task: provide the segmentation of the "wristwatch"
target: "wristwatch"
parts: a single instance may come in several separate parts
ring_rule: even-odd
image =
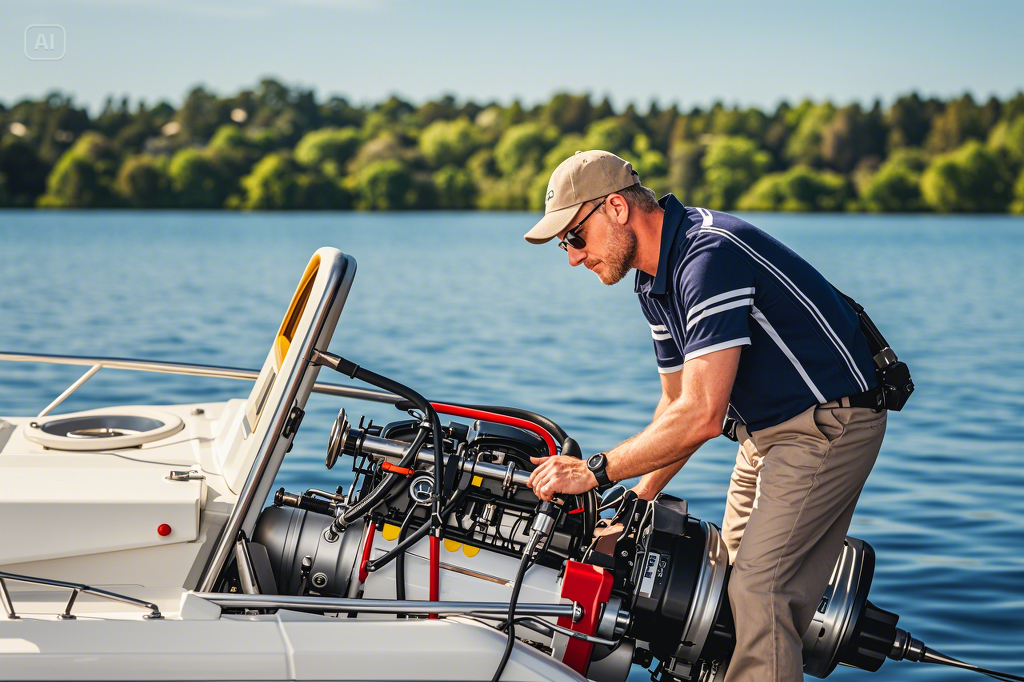
[[[602,491],[610,487],[613,483],[609,478],[606,471],[607,461],[606,453],[601,452],[593,455],[587,460],[587,467],[590,472],[593,473],[598,483],[597,489]]]

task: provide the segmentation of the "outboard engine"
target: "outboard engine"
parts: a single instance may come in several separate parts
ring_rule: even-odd
[[[522,582],[522,601],[533,603],[576,603],[585,615],[579,619],[535,619],[521,624],[520,637],[598,682],[623,682],[634,662],[648,666],[657,658],[654,678],[662,682],[723,680],[735,642],[733,620],[728,599],[729,556],[717,526],[690,516],[685,501],[663,494],[652,504],[626,491],[613,505],[614,515],[596,522],[595,500],[573,497],[563,500],[552,527]],[[278,593],[382,599],[428,599],[429,561],[427,530],[435,483],[433,450],[421,447],[412,467],[400,467],[422,422],[416,420],[352,427],[343,410],[333,431],[327,459],[329,468],[342,456],[352,457],[355,479],[347,493],[311,490],[299,495],[279,490],[273,506],[263,510],[252,540],[266,549]],[[444,547],[440,561],[444,598],[468,601],[508,602],[513,590],[513,579],[528,542],[538,500],[525,484],[533,467],[529,458],[548,455],[543,439],[516,427],[479,420],[471,424],[451,423],[444,427],[445,488]],[[874,567],[874,553],[867,542],[848,538],[817,612],[804,637],[805,673],[824,678],[840,663],[875,671],[892,650],[898,617],[873,606],[867,599]],[[370,512],[335,535],[330,528],[345,509],[381,486],[389,472],[403,476]]]

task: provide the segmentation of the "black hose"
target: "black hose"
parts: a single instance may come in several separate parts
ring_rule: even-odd
[[[560,449],[560,454],[582,459],[582,452],[577,442],[568,436],[566,432],[556,423],[547,417],[524,409],[501,406],[479,405],[469,405],[451,402],[445,404],[471,409],[491,412],[532,422],[548,431],[555,439],[561,442]],[[584,530],[584,537],[592,537],[598,520],[597,497],[595,491],[589,491],[580,496],[583,500]],[[395,405],[397,409],[406,410],[417,406],[411,401],[397,401]]]
[[[507,641],[501,660],[490,682],[498,682],[508,662],[515,643],[515,609],[526,572],[531,562],[532,552],[524,551],[515,579],[509,605],[507,624],[508,624]]]
[[[929,663],[948,666],[980,673],[996,679],[1008,681],[1024,681],[1024,677],[1019,676],[978,666],[964,662],[930,648],[925,647],[924,655],[920,660],[925,663]]]
[[[400,601],[405,600],[405,569],[404,552],[396,558],[396,599]],[[398,543],[402,542],[407,533],[416,510],[415,508],[410,508],[400,527],[399,533],[397,539]],[[399,614],[399,618],[405,618],[404,614]]]
[[[425,536],[430,531],[430,523],[424,523],[405,538],[400,540],[396,545],[384,555],[375,559],[368,560],[366,566],[367,572],[374,572],[385,566]],[[446,517],[452,513],[468,493],[469,486],[456,491],[451,500],[442,511],[442,517]]]
[[[404,476],[388,472],[384,478],[368,495],[346,510],[340,518],[346,525],[370,511],[388,495],[399,481],[404,480]],[[411,444],[404,457],[399,463],[400,467],[406,468],[411,465],[423,444],[430,429],[422,425],[418,430]]]
[[[423,413],[429,421],[433,436],[435,464],[434,475],[434,496],[430,526],[440,541],[443,535],[443,528],[441,506],[444,466],[440,422],[437,413],[426,399],[414,390],[389,378],[366,369],[344,358],[324,351],[314,350],[312,359],[318,364],[322,364],[340,373],[403,397]],[[368,496],[364,504],[362,500],[336,519],[332,526],[333,532],[339,532],[348,524],[371,509],[391,490],[399,476],[390,473]],[[415,448],[410,448],[403,460],[402,466],[408,466],[406,459],[413,461],[422,442]]]

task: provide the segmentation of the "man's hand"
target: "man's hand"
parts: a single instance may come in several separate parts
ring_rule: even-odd
[[[595,488],[598,484],[596,477],[586,466],[586,461],[567,456],[550,456],[530,459],[538,467],[532,472],[527,484],[541,500],[550,501],[555,493],[572,494],[581,494]]]

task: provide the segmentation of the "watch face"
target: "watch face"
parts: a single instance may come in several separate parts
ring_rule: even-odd
[[[598,453],[589,458],[587,464],[588,468],[593,471],[604,467],[606,458],[604,453]]]

